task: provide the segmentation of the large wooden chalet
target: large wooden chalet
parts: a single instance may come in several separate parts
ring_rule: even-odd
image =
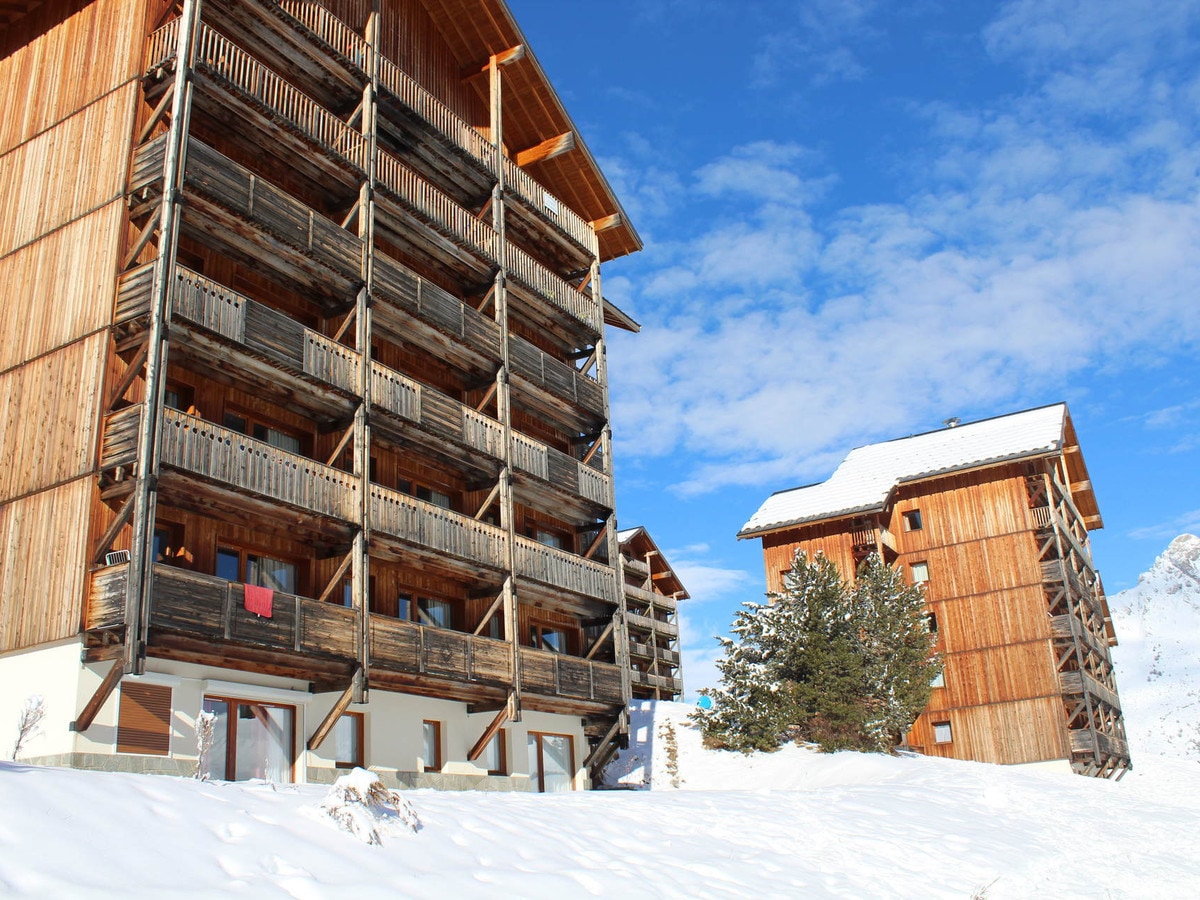
[[[771,495],[738,535],[762,540],[768,587],[778,592],[796,551],[825,554],[849,578],[867,554],[878,553],[923,586],[945,666],[929,705],[907,736],[912,748],[926,754],[1006,764],[1060,763],[1082,774],[1119,777],[1131,765],[1109,649],[1116,641],[1103,588],[1091,557],[1088,533],[1103,524],[1067,406],[1059,404],[963,425],[952,420],[941,430],[852,450],[828,481]]]
[[[631,685],[623,571],[615,524],[604,326],[638,327],[601,296],[600,263],[638,250],[641,242],[506,6],[499,0],[20,0],[0,3],[0,502],[0,718],[9,721],[26,695],[43,694],[49,716],[32,752],[37,761],[73,766],[188,773],[197,765],[196,718],[204,710],[217,717],[212,777],[330,781],[340,765],[369,765],[397,785],[555,790],[583,786],[625,736]]]

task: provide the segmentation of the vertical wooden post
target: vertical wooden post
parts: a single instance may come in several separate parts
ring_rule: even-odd
[[[125,613],[126,630],[123,672],[138,675],[144,672],[147,634],[149,629],[154,555],[154,529],[161,434],[160,424],[168,352],[171,284],[174,276],[178,227],[192,95],[191,72],[200,17],[201,0],[183,0],[178,33],[170,126],[166,143],[158,247],[149,322],[143,410],[139,426],[137,472],[134,493],[133,531]]]

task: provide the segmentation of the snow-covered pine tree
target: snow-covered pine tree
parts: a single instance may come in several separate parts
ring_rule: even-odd
[[[846,585],[833,563],[821,555],[810,558],[801,551],[784,577],[784,591],[770,594],[768,604],[744,603],[731,630],[737,639],[720,638],[725,656],[717,663],[722,685],[708,692],[714,702],[711,709],[695,715],[709,743],[743,751],[775,749],[788,739],[812,741],[831,751],[841,749],[881,750],[893,747],[895,737],[904,733],[928,700],[930,681],[941,663],[929,661],[932,645],[920,590],[904,585],[900,575],[875,557],[866,562],[856,586]]]

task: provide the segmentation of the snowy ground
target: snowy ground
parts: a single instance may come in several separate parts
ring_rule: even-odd
[[[1200,764],[1164,762],[1119,784],[949,761],[844,754],[820,755],[793,746],[776,754],[747,757],[703,750],[681,704],[639,710],[636,737],[658,736],[653,749],[636,743],[620,771],[637,779],[649,771],[652,790],[579,793],[556,796],[406,792],[422,824],[416,835],[397,828],[372,847],[322,821],[316,809],[326,792],[322,787],[197,782],[163,777],[84,773],[0,763],[0,894],[33,897],[107,897],[166,894],[319,897],[763,897],[971,897],[986,889],[986,897],[1195,897],[1200,883]],[[678,789],[672,786],[666,731],[675,734]]]

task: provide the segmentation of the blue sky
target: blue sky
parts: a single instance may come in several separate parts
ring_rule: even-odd
[[[509,0],[519,23],[645,240],[644,252],[605,266],[605,294],[644,324],[641,335],[612,337],[610,356],[620,524],[647,526],[695,598],[685,606],[685,676],[690,694],[711,680],[716,633],[725,631],[740,600],[758,599],[765,588],[758,542],[736,542],[734,534],[770,492],[826,478],[853,446],[937,428],[949,415],[971,420],[1065,399],[1071,409],[1107,527],[1093,536],[1094,554],[1110,594],[1129,586],[1176,534],[1200,530],[1200,0],[1018,0],[1008,3],[728,0]]]

